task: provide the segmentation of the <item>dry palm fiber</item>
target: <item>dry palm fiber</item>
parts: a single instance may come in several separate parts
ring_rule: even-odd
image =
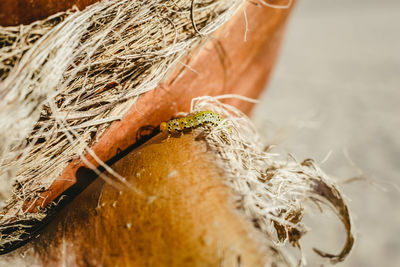
[[[27,26],[0,28],[0,164],[1,198],[6,205],[0,218],[0,228],[15,219],[22,224],[21,230],[0,237],[0,245],[19,239],[24,230],[23,221],[46,216],[44,211],[33,214],[24,214],[21,207],[24,202],[37,196],[51,185],[71,159],[82,156],[89,145],[96,141],[112,121],[120,119],[142,93],[154,89],[179,60],[239,10],[245,0],[183,1],[101,1],[81,11],[71,10]],[[232,144],[241,146],[224,146],[212,132],[208,138],[211,145],[221,156],[221,163],[224,168],[231,171],[228,182],[239,196],[238,208],[244,211],[264,233],[279,243],[287,240],[297,246],[304,229],[301,223],[306,200],[330,202],[337,211],[348,231],[348,243],[339,255],[319,254],[332,258],[333,262],[343,260],[352,246],[352,237],[347,209],[335,187],[325,181],[326,177],[310,160],[302,163],[274,161],[268,153],[260,150],[256,134],[246,122],[240,129],[251,129],[246,134],[252,135],[253,140],[228,140]],[[234,164],[242,164],[245,168],[231,168]],[[269,190],[263,190],[267,182]],[[269,167],[265,169],[265,160]]]
[[[1,160],[0,164],[1,194],[2,203],[6,203],[0,218],[0,226],[16,219],[20,221],[43,217],[45,213],[25,214],[22,210],[22,204],[28,200],[36,197],[50,186],[71,159],[82,156],[89,145],[96,141],[112,121],[120,119],[123,115],[136,101],[136,97],[154,88],[179,61],[187,53],[231,17],[243,4],[245,0],[183,1],[137,1],[126,0],[122,1],[103,1],[90,6],[83,11],[73,10],[57,14],[43,21],[39,21],[27,26],[9,27],[0,27],[0,148]],[[15,236],[1,237],[0,244],[19,237],[19,232]]]
[[[300,239],[307,231],[303,221],[304,216],[309,208],[317,206],[322,212],[324,207],[332,209],[342,222],[344,226],[347,239],[341,251],[336,254],[326,253],[314,247],[314,251],[321,256],[329,259],[332,264],[343,261],[350,252],[354,242],[350,216],[347,206],[336,184],[310,158],[299,163],[291,154],[287,159],[283,159],[281,155],[273,151],[273,144],[265,146],[252,123],[242,112],[231,106],[221,103],[219,99],[235,97],[244,98],[237,96],[227,95],[218,97],[200,97],[192,101],[191,112],[197,112],[203,110],[210,110],[221,115],[226,121],[206,132],[205,137],[208,144],[217,156],[219,165],[224,169],[227,179],[226,183],[233,189],[237,197],[237,208],[243,212],[254,224],[260,231],[267,235],[268,239],[282,245],[288,241],[292,246],[296,247],[301,251]],[[306,263],[304,254],[299,262],[301,266]],[[227,129],[226,124],[230,124],[230,129]],[[245,98],[244,100],[253,101]]]

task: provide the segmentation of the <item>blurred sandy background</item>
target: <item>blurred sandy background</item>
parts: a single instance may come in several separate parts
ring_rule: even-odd
[[[393,184],[400,185],[400,6],[400,0],[373,1],[369,0],[299,0],[289,23],[280,58],[272,79],[253,117],[267,142],[278,141],[288,152],[292,152],[300,160],[310,157],[320,163],[331,150],[330,158],[320,166],[337,180],[359,175],[359,170],[377,184],[358,182],[342,186],[343,191],[347,197],[353,216],[356,238],[354,250],[347,260],[336,266],[400,266],[400,192],[393,188]],[[321,216],[318,212],[313,212],[309,225],[313,229],[302,239],[306,250],[309,266],[319,266],[321,262],[313,254],[311,247],[316,246],[329,252],[339,252],[345,240],[341,225],[334,215],[318,224],[313,224],[312,220],[319,220]],[[346,150],[354,165],[344,156]]]

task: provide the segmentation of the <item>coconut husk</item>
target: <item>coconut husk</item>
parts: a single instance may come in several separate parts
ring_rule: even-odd
[[[0,27],[0,134],[0,201],[3,211],[0,217],[0,227],[15,221],[19,222],[44,219],[44,206],[41,212],[27,213],[24,204],[37,197],[50,186],[72,159],[83,157],[113,121],[119,120],[136,101],[137,97],[155,88],[180,61],[183,57],[200,44],[239,10],[245,1],[240,0],[234,1],[219,0],[209,1],[124,1],[101,1],[81,10],[73,9],[56,14],[44,20],[27,25]],[[8,236],[2,236],[0,244],[19,238],[23,228]]]

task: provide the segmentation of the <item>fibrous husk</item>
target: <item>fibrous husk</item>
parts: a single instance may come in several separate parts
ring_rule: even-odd
[[[227,183],[237,195],[237,208],[247,215],[257,228],[278,244],[283,244],[287,242],[301,250],[300,239],[307,232],[307,228],[303,223],[303,218],[309,209],[316,204],[322,210],[327,207],[333,210],[344,225],[347,237],[345,244],[339,253],[326,253],[314,247],[314,251],[321,256],[329,259],[332,264],[343,261],[351,250],[354,241],[349,210],[336,184],[316,164],[312,159],[306,159],[299,163],[291,154],[285,159],[278,153],[274,152],[272,144],[266,146],[262,141],[253,124],[244,114],[234,107],[221,103],[219,99],[238,97],[248,101],[253,100],[238,96],[227,95],[218,97],[200,97],[192,101],[192,112],[203,110],[212,110],[226,119],[219,127],[212,128],[206,137],[208,144],[216,154],[220,165],[225,171],[227,178]],[[299,264],[305,264],[305,258],[303,254]],[[229,123],[229,129],[225,125]]]
[[[30,25],[14,27],[0,27],[0,202],[5,206],[0,217],[0,229],[2,233],[11,233],[0,237],[0,246],[8,242],[18,240],[25,231],[24,221],[40,220],[45,217],[44,211],[28,215],[22,211],[22,203],[34,198],[47,189],[72,159],[82,156],[112,122],[121,118],[136,100],[137,96],[155,88],[175,65],[179,64],[179,60],[232,16],[243,4],[245,0],[207,0],[143,1],[123,0],[99,2],[81,11],[75,9],[57,14],[45,20],[35,22]],[[332,262],[342,261],[351,249],[353,242],[349,212],[336,186],[310,159],[300,163],[293,159],[283,160],[264,146],[253,126],[242,113],[211,98],[205,98],[193,106],[193,110],[213,109],[230,121],[232,134],[221,133],[222,128],[214,128],[207,137],[210,146],[219,156],[221,166],[228,171],[227,182],[238,195],[237,205],[263,233],[278,243],[288,242],[300,248],[300,238],[306,231],[302,219],[310,202],[320,202],[333,208],[344,223],[347,233],[347,241],[342,251],[336,255],[315,250],[321,256],[330,258]],[[21,222],[17,231],[7,231],[8,223],[15,221]]]
[[[121,119],[140,95],[155,88],[192,48],[198,45],[238,11],[245,1],[241,0],[203,0],[145,1],[127,0],[115,1],[105,0],[92,5],[81,11],[74,9],[57,14],[47,19],[30,24],[10,27],[0,27],[0,207],[4,207],[0,215],[0,233],[7,233],[6,224],[15,221],[20,222],[43,218],[43,211],[29,214],[22,209],[24,203],[37,198],[41,192],[46,191],[72,159],[82,157],[113,121]],[[1,235],[0,246],[11,240],[18,240],[20,234],[15,230],[12,235]]]

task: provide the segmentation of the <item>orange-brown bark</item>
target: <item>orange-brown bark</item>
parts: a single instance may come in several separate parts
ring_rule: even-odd
[[[232,192],[224,183],[224,172],[216,166],[213,153],[208,150],[204,141],[195,140],[195,134],[186,134],[182,137],[165,139],[166,136],[159,135],[144,146],[132,152],[113,165],[113,169],[125,177],[141,194],[128,189],[122,191],[98,179],[68,205],[30,246],[34,246],[36,255],[39,255],[45,266],[53,266],[65,263],[72,266],[220,266],[223,262],[223,266],[264,266],[271,255],[262,239],[250,223],[235,208]]]

